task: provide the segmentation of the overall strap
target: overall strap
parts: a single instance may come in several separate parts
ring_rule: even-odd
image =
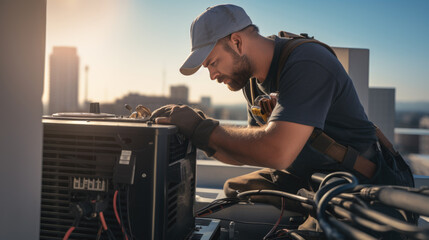
[[[327,49],[335,56],[336,56],[335,52],[334,51],[330,46],[311,37],[311,38],[306,34],[297,35],[295,34],[283,31],[280,31],[279,34],[280,37],[290,39],[285,45],[282,50],[281,53],[279,61],[277,76],[277,89],[279,89],[279,85],[280,77],[282,71],[291,53],[299,46],[305,43],[316,43],[321,45]]]

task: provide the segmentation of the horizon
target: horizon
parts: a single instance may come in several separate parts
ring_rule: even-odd
[[[96,0],[90,2],[81,0],[47,0],[47,14],[44,103],[47,102],[49,87],[49,57],[54,46],[75,46],[80,60],[79,67],[79,104],[82,104],[84,96],[85,66],[89,66],[89,100],[100,102],[112,102],[130,92],[154,96],[168,96],[169,87],[183,84],[189,87],[190,102],[199,101],[202,96],[210,96],[214,105],[245,103],[241,91],[231,92],[223,85],[210,80],[206,69],[200,69],[196,74],[187,77],[180,74],[178,70],[190,51],[189,27],[194,18],[209,6],[220,4],[220,1],[192,2],[188,0],[179,2],[171,1],[167,2]],[[429,41],[429,2],[425,1],[342,1],[331,0],[320,2],[315,0],[299,1],[271,1],[269,5],[255,0],[230,2],[244,8],[252,20],[260,29],[261,35],[271,35],[283,30],[298,33],[304,32],[329,45],[337,47],[370,49],[369,87],[392,87],[396,89],[396,101],[429,101],[429,97],[426,93],[429,88],[429,47],[425,43]]]

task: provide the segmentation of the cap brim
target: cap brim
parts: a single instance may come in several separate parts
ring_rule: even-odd
[[[201,66],[204,61],[208,56],[213,49],[216,44],[217,43],[214,43],[197,49],[191,52],[185,62],[180,69],[180,72],[184,75],[191,75],[195,73]]]

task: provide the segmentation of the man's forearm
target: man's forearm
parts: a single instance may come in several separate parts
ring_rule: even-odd
[[[219,161],[228,164],[241,166],[239,165],[246,165],[238,161],[236,157],[231,156],[231,154],[228,154],[221,150],[219,150],[212,156],[215,158]]]
[[[210,139],[210,146],[216,150],[215,158],[225,163],[237,165],[253,165],[258,166],[271,167],[268,160],[265,158],[268,157],[264,153],[269,146],[264,146],[263,141],[264,136],[266,133],[264,129],[259,127],[251,128],[223,127],[219,126],[214,130]]]

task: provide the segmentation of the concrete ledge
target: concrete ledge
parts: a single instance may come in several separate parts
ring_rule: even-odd
[[[223,189],[223,186],[226,180],[230,178],[242,175],[261,169],[260,167],[246,166],[237,166],[225,164],[218,161],[208,160],[197,160],[197,168],[196,173],[197,177],[197,181],[196,183],[197,187],[204,188]]]

